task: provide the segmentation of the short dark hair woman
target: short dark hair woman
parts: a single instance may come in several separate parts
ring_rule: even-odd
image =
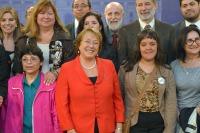
[[[172,72],[166,66],[163,59],[162,52],[160,45],[160,41],[158,36],[156,32],[150,29],[146,29],[137,35],[137,43],[133,55],[135,56],[129,58],[124,66],[120,67],[119,75],[124,95],[125,101],[126,114],[125,133],[141,133],[139,132],[148,133],[150,132],[155,133],[160,133],[164,132],[168,133],[172,133],[175,131],[176,115],[176,93],[175,84]]]
[[[24,72],[15,76],[10,78],[8,84],[8,93],[6,102],[6,106],[5,121],[3,124],[5,124],[3,133],[11,133],[15,132],[22,133],[32,132],[43,133],[58,133],[60,132],[58,124],[56,112],[55,107],[54,95],[55,89],[55,82],[50,85],[46,85],[44,82],[44,75],[41,71],[42,64],[44,59],[42,51],[37,46],[33,45],[25,45],[21,50],[20,56],[20,61]]]

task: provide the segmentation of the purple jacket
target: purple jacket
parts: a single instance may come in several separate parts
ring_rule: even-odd
[[[33,118],[32,119],[33,133],[59,133],[60,131],[59,127],[58,126],[58,122],[55,107],[54,92],[55,94],[55,83],[51,85],[48,86],[43,83],[44,81],[44,75],[41,73],[40,85],[36,94],[35,98],[33,102],[32,113]],[[23,87],[23,82],[24,74],[20,74],[18,75],[13,77],[9,79],[8,86],[8,94],[5,108],[6,108],[4,127],[4,133],[23,133],[23,108],[24,104]]]

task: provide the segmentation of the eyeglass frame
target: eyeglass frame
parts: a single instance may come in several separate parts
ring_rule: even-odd
[[[196,38],[194,39],[196,40],[190,39],[186,39],[186,45],[191,46],[195,43],[194,42],[198,45],[200,45],[200,37]],[[188,41],[192,41],[190,42],[188,44]]]
[[[89,5],[84,3],[80,4],[76,4],[72,6],[74,10],[75,9],[76,9],[80,8],[83,9],[87,7],[89,7]]]
[[[30,62],[33,63],[40,62],[40,58],[36,56],[36,57],[31,56],[30,58],[25,57],[23,58],[22,56],[21,61],[21,62],[26,63]]]

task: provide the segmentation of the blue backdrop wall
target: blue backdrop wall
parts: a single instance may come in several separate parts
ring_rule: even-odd
[[[157,18],[161,20],[170,24],[176,23],[176,22],[181,20],[182,18],[180,13],[179,4],[178,0],[158,0],[158,5],[159,3],[158,9],[156,15]],[[22,23],[24,22],[25,10],[30,6],[34,4],[37,0],[0,0],[0,7],[7,6],[11,6],[15,8],[18,12]],[[71,10],[71,6],[72,0],[54,0],[60,16],[63,21],[65,24],[70,23],[73,21],[73,18]],[[125,8],[125,19],[124,23],[126,24],[129,23],[134,20],[138,18],[137,17],[135,9],[135,0],[114,0],[116,1],[121,3]],[[102,14],[103,17],[103,13],[105,5],[113,0],[91,0],[92,4],[93,10],[98,12]]]

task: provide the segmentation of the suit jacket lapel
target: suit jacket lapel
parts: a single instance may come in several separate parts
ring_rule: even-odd
[[[162,101],[162,97],[164,96],[166,85],[167,84],[166,80],[165,76],[166,78],[166,72],[163,67],[160,66],[158,69],[157,73],[155,79],[156,77],[159,87],[159,106],[160,106]],[[158,79],[160,78],[163,78],[165,80],[164,84],[159,83]]]
[[[133,31],[136,31],[133,33],[138,34],[140,31],[141,33],[141,27],[138,19],[137,21],[136,19]]]
[[[160,22],[157,20],[155,20],[155,27],[154,25],[155,31],[156,31],[158,35],[162,35],[163,34],[164,36],[163,32],[160,27]]]
[[[134,95],[133,96],[137,94],[136,85],[136,76],[138,67],[138,63],[134,66],[133,71],[129,72],[126,78],[128,79],[124,79],[128,81],[128,86],[126,86],[130,89],[133,89],[128,91],[133,94],[130,95]]]

